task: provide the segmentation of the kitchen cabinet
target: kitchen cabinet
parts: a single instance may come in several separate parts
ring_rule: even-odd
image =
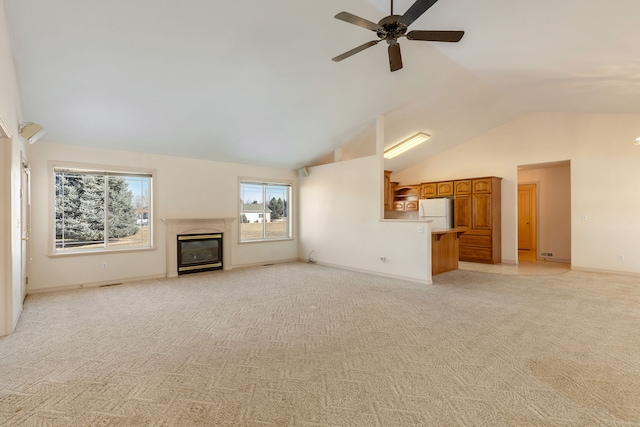
[[[405,185],[401,186],[396,183],[390,183],[392,189],[390,197],[391,209],[398,211],[413,211],[418,210],[418,200],[436,197],[454,197],[453,211],[455,230],[464,230],[463,234],[457,236],[459,245],[459,261],[490,263],[501,263],[501,177],[480,177],[446,181],[439,181],[423,183],[419,185]],[[390,177],[390,172],[388,179],[385,170],[385,186]]]
[[[393,188],[393,210],[398,211],[418,211],[418,203],[421,185],[406,185],[402,186],[396,185]]]
[[[453,196],[454,192],[453,181],[444,181],[442,182],[425,183],[421,184],[420,198],[425,199],[425,198],[442,197],[446,197]]]
[[[454,215],[454,227],[465,229],[465,233],[460,236],[460,260],[465,261],[491,263],[493,264],[501,262],[501,178],[495,177],[487,177],[455,182]]]
[[[470,195],[471,193],[472,186],[471,180],[458,180],[454,182],[454,194],[455,196],[462,195]]]
[[[422,184],[421,185],[421,193],[420,198],[423,199],[434,197],[437,197],[437,184],[435,183],[424,183]]]
[[[454,199],[454,227],[467,228],[472,228],[472,202],[471,195],[457,195]]]
[[[437,183],[437,189],[438,197],[442,197],[453,196],[454,194],[453,182],[451,181],[447,181],[449,182],[441,182]]]
[[[385,169],[384,174],[384,210],[389,211],[393,209],[393,185],[391,181],[391,177],[392,171],[386,171]]]

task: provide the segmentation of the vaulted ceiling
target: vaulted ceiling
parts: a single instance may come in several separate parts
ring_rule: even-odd
[[[383,0],[304,1],[286,0],[113,0],[106,2],[79,0],[4,0],[18,75],[25,121],[35,121],[46,127],[45,141],[289,168],[310,164],[340,147],[372,138],[376,116],[385,117],[385,146],[390,146],[420,130],[432,135],[432,139],[414,152],[391,161],[389,168],[398,171],[529,111],[573,111],[615,113],[640,113],[640,0],[547,0],[525,1],[501,0],[440,0],[410,26],[411,30],[465,30],[465,37],[458,43],[435,43],[400,39],[404,69],[390,73],[385,43],[378,44],[339,63],[330,59],[377,37],[375,33],[333,18],[343,10],[375,22],[389,14],[389,3]],[[395,0],[394,13],[403,14],[414,0]]]

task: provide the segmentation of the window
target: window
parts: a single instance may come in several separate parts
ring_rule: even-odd
[[[95,251],[152,248],[152,221],[151,204],[152,174],[147,172],[142,173],[84,169],[53,166],[54,182],[54,254]]]
[[[291,228],[290,206],[291,200],[291,185],[287,183],[272,183],[241,180],[240,185],[240,242],[250,242],[288,239],[292,239]]]

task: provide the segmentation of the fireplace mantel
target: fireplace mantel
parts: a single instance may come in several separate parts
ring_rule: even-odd
[[[174,277],[178,276],[177,265],[177,235],[182,234],[211,233],[209,232],[223,233],[223,270],[227,270],[231,268],[231,227],[236,218],[161,218],[167,227],[166,236],[166,273],[167,277]]]

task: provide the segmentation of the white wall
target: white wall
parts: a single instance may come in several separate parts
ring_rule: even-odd
[[[403,184],[436,180],[493,175],[502,177],[502,243],[503,261],[513,262],[517,261],[517,165],[522,165],[571,160],[571,261],[574,268],[640,273],[640,198],[640,147],[631,144],[640,134],[640,114],[538,113],[532,113],[520,117],[411,168],[393,175],[392,180]],[[618,254],[625,255],[625,261],[618,261]],[[587,215],[588,221],[581,221],[582,215]]]
[[[33,292],[69,286],[108,283],[147,277],[164,277],[166,270],[166,227],[160,218],[238,218],[239,204],[239,177],[263,179],[295,181],[297,177],[295,171],[220,162],[72,146],[39,141],[31,147],[29,155],[32,171],[32,263],[30,271],[29,291]],[[120,167],[135,167],[155,170],[153,224],[155,228],[155,250],[123,253],[105,253],[70,256],[49,256],[49,236],[52,232],[50,220],[52,216],[49,161],[60,161]],[[297,259],[297,240],[238,244],[238,222],[235,221],[231,238],[225,237],[225,244],[231,243],[231,267],[235,267]],[[294,201],[292,212],[295,218],[296,206]],[[107,262],[108,269],[101,268],[103,262]]]
[[[539,259],[541,252],[554,252],[552,260],[569,263],[571,259],[571,196],[570,165],[564,165],[556,166],[522,170],[518,171],[518,184],[535,183],[537,187],[537,254]]]
[[[0,237],[0,311],[0,336],[12,332],[15,327],[22,309],[21,286],[22,279],[21,270],[20,202],[20,153],[24,148],[24,143],[18,135],[19,124],[22,120],[21,105],[6,20],[4,0],[0,0],[0,117],[7,127],[12,139],[0,139],[0,157],[1,173],[0,184],[0,225],[3,231]]]
[[[320,248],[312,257],[322,264],[406,279],[423,283],[431,283],[431,250],[430,229],[426,223],[391,221],[381,221],[382,170],[377,155],[329,164],[309,168],[309,176],[300,181],[300,258],[306,260],[311,249]],[[417,229],[419,225],[424,227],[424,232],[418,234]],[[381,256],[386,258],[385,262],[380,261]]]

